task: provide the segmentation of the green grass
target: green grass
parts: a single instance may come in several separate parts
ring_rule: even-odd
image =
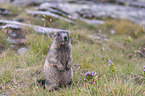
[[[46,55],[51,43],[53,39],[48,37],[47,35],[39,34],[30,28],[30,29],[23,28],[22,30],[26,33],[26,40],[25,42],[28,47],[29,51],[21,56],[16,52],[10,48],[8,42],[7,44],[6,38],[4,34],[0,33],[0,42],[3,46],[7,46],[6,50],[0,55],[0,69],[1,67],[0,76],[0,85],[3,89],[0,91],[0,95],[6,94],[12,96],[20,95],[25,96],[40,96],[47,95],[52,96],[50,95],[59,96],[79,96],[77,95],[84,96],[82,95],[91,96],[145,96],[145,76],[143,72],[143,65],[145,65],[144,58],[141,58],[139,54],[134,51],[136,50],[140,50],[140,48],[144,48],[145,35],[142,31],[142,27],[126,20],[114,19],[116,20],[106,20],[106,23],[102,25],[96,26],[89,25],[83,22],[77,21],[77,24],[69,24],[61,20],[57,20],[52,21],[52,27],[66,29],[72,30],[71,31],[70,35],[72,39],[72,51],[73,61],[72,65],[74,73],[73,81],[72,85],[68,87],[62,88],[58,91],[49,92],[37,83],[37,80],[44,79],[43,70],[43,66]],[[92,34],[99,33],[101,29],[101,34],[107,35],[110,41],[104,41],[94,40],[93,38],[89,38],[87,34]],[[89,79],[83,80],[85,79],[84,72],[88,71],[92,71],[97,72],[98,78]],[[34,21],[28,16],[24,20],[29,20],[35,24],[42,25],[39,21]],[[108,32],[113,29],[117,32],[112,35]],[[109,59],[114,63],[110,66],[109,65]],[[133,34],[138,30],[138,35]],[[131,39],[127,40],[130,35]],[[22,15],[19,14],[22,19]],[[124,43],[127,42],[127,44]],[[131,48],[134,47],[134,49]]]
[[[2,53],[5,49],[9,47],[9,44],[6,37],[2,32],[1,30],[0,33],[0,53]]]

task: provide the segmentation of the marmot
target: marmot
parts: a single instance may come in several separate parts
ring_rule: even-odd
[[[71,81],[73,75],[73,71],[71,65],[72,61],[71,46],[71,42],[68,32],[62,31],[60,31],[54,34],[54,38],[53,42],[50,47],[45,60],[44,67],[44,74],[46,79],[45,84],[45,88],[49,91],[57,88],[62,87],[69,84]]]

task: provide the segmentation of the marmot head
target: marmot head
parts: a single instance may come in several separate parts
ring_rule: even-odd
[[[54,42],[58,44],[59,45],[63,45],[68,44],[70,40],[69,35],[69,33],[65,31],[60,31],[54,34]]]

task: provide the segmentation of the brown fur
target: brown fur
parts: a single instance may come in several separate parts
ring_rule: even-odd
[[[71,65],[72,61],[71,49],[71,45],[68,33],[64,32],[57,32],[55,35],[54,40],[50,47],[45,60],[44,67],[44,73],[46,80],[45,84],[45,88],[49,91],[56,88],[65,86],[66,85],[70,83],[72,78],[72,69]],[[66,41],[62,39],[66,36],[67,36],[67,40]],[[60,37],[59,35],[60,33]]]

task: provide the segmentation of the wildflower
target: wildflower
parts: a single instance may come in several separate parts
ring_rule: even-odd
[[[25,84],[20,84],[20,86],[23,86]]]
[[[131,48],[134,49],[134,47]]]
[[[145,68],[145,66],[142,67]]]
[[[145,69],[142,70],[145,72]]]
[[[105,86],[107,86],[106,83]]]
[[[109,59],[109,63],[112,63],[111,59],[110,61]]]
[[[93,70],[91,75],[93,76]]]
[[[95,71],[94,76],[98,74],[96,73]]]
[[[49,20],[52,21],[52,19]]]
[[[97,79],[99,77],[97,76],[94,78]]]
[[[99,77],[95,75],[97,75],[97,73],[92,71],[92,72],[89,71],[85,73],[85,78],[86,76],[85,80],[84,78],[85,81],[86,79],[87,78],[87,80],[88,80],[95,79]]]
[[[92,73],[89,71],[86,73],[85,72],[85,77],[86,77]]]
[[[107,65],[110,66],[110,64]]]

